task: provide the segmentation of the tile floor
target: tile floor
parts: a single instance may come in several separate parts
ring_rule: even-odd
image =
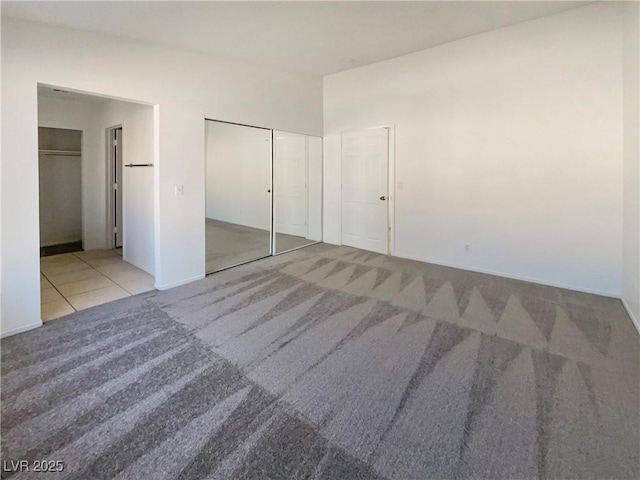
[[[43,322],[80,310],[132,295],[152,290],[154,285],[154,277],[123,260],[119,250],[93,250],[44,257],[40,258],[41,268],[41,314]]]

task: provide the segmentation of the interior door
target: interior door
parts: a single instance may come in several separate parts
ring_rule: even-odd
[[[276,232],[306,238],[307,234],[306,216],[307,204],[307,141],[305,135],[281,132],[276,132],[275,177],[275,194],[276,198],[275,209]]]
[[[388,129],[384,128],[370,129],[343,133],[342,138],[342,244],[385,254],[388,254],[388,231],[389,227],[388,204]]]
[[[115,139],[113,147],[114,149],[114,199],[114,244],[115,248],[121,248],[123,243],[123,156],[122,128],[118,128],[114,130]]]

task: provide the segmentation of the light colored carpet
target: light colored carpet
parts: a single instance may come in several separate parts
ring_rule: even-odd
[[[214,272],[238,264],[265,257],[270,255],[270,233],[269,231],[206,218],[206,273]],[[302,237],[278,233],[276,233],[276,252],[283,252],[309,244],[314,242]]]
[[[183,287],[146,293],[90,309],[47,323],[44,327],[2,340],[2,459],[47,459],[64,461],[65,471],[46,478],[105,479],[208,479],[212,478],[417,479],[479,478],[496,479],[631,479],[640,476],[639,401],[640,337],[618,300],[383,256],[350,248],[318,245],[228,270]]]

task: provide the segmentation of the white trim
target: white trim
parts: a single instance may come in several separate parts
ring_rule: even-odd
[[[276,130],[270,128],[270,171],[269,184],[270,224],[271,232],[269,250],[269,256],[274,256],[276,247],[276,223],[275,200],[275,186],[276,182],[275,178],[276,172],[276,168],[275,164],[277,152],[276,151]]]
[[[305,238],[309,240],[309,202],[310,204],[309,195],[310,191],[309,184],[309,137],[305,135],[305,200]],[[274,159],[274,166],[275,164],[275,157]],[[275,204],[274,207],[275,210]]]
[[[87,207],[86,208],[85,187],[85,181],[86,173],[84,163],[85,165],[85,156],[83,153],[84,149],[85,137],[85,130],[80,130],[81,131],[80,164],[80,171],[81,181],[80,185],[81,189],[81,225],[82,237],[81,242],[83,250],[86,249],[87,227],[85,220]]]
[[[158,290],[167,290],[176,287],[180,286],[200,280],[205,278],[205,274],[201,274],[194,277],[164,285],[154,284],[154,288]]]
[[[623,297],[622,299],[621,297],[621,301],[628,314],[632,321],[639,334],[640,332],[640,319],[637,319],[634,315],[630,307]]]
[[[30,330],[43,326],[43,321],[39,321],[23,326],[19,327],[0,333],[0,338],[3,338],[17,334]]]
[[[324,193],[325,180],[324,169],[324,136],[320,137],[315,137],[320,139],[320,170],[321,174],[320,185],[321,185],[320,192],[320,237],[319,243],[324,241],[324,202],[325,198]]]
[[[389,255],[395,255],[395,165],[395,125],[384,127],[388,129],[388,212],[388,225],[389,229],[388,236],[388,249]]]
[[[486,269],[476,268],[472,268],[468,266],[443,262],[439,262],[427,259],[410,256],[404,255],[406,256],[397,255],[396,258],[402,258],[442,266],[459,269],[467,271],[492,275],[504,278],[518,280],[541,285],[565,289],[579,292],[593,294],[617,299],[621,299],[619,295],[615,293],[589,289],[581,288],[571,285],[555,282],[551,282],[518,275],[507,274],[503,272],[499,272]]]
[[[161,218],[160,211],[160,171],[163,167],[160,156],[160,106],[157,104],[153,106],[153,162],[156,166],[153,170],[153,196],[154,200],[153,205],[153,222],[154,272],[155,281],[157,284],[162,275],[161,239],[160,232],[160,223]],[[204,175],[203,177],[203,186],[206,188]],[[203,139],[206,139],[205,133],[203,129]]]

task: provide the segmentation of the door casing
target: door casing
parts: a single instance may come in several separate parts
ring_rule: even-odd
[[[123,190],[124,167],[123,156],[123,129],[122,125],[117,125],[106,129],[106,142],[107,192],[106,204],[107,218],[107,226],[106,230],[107,238],[107,246],[110,248],[117,248],[122,247],[124,250],[123,221],[124,207],[123,203],[124,199]],[[115,167],[115,154],[114,152],[116,131],[120,130],[119,141],[117,148],[120,171],[120,181],[117,185],[117,192],[114,186],[117,182]],[[116,238],[116,217],[119,213],[118,224],[118,234],[120,242]],[[116,210],[116,201],[119,201],[119,206]]]

